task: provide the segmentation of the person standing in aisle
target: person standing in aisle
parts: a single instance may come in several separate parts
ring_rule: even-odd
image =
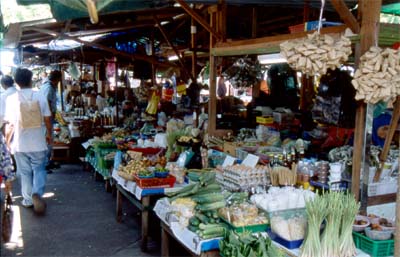
[[[58,70],[52,70],[47,79],[46,78],[44,82],[40,89],[41,94],[47,99],[51,112],[52,124],[54,123],[54,120],[57,109],[57,97],[56,93],[58,84],[61,80],[61,72]],[[49,143],[48,148],[46,168],[49,174],[52,173],[52,169],[55,168],[59,168],[59,164],[54,163],[51,159],[52,157],[52,145],[50,144]],[[50,134],[53,135],[53,133]]]
[[[0,95],[0,127],[2,130],[4,123],[5,106],[6,98],[17,91],[15,87],[14,86],[14,81],[12,77],[7,75],[3,75],[1,79],[1,85],[2,87],[5,91]]]
[[[21,179],[22,205],[28,208],[33,206],[35,213],[40,214],[44,214],[46,209],[46,204],[42,197],[44,193],[47,174],[45,168],[47,156],[47,144],[51,144],[52,136],[51,112],[47,100],[43,95],[36,91],[32,90],[32,73],[29,69],[19,68],[15,74],[15,80],[19,87],[18,91],[7,98],[6,103],[5,120],[8,122],[6,126],[6,138],[7,146],[15,156],[17,167],[17,172]],[[43,130],[46,130],[46,135]]]

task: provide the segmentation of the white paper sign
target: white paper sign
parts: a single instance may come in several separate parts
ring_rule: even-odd
[[[243,160],[242,164],[246,166],[254,168],[258,163],[259,159],[259,157],[255,155],[251,154],[248,154],[244,160]]]
[[[85,142],[81,144],[84,149],[87,149],[90,145],[90,143],[89,142]]]
[[[225,167],[233,165],[236,159],[237,158],[235,158],[231,156],[227,155],[222,165],[223,168],[225,168]]]

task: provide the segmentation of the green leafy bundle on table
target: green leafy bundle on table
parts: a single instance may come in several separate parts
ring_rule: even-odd
[[[252,232],[237,233],[233,231],[228,231],[224,236],[224,237],[219,243],[219,247],[221,255],[225,257],[283,257],[286,255],[274,245],[269,237],[264,237],[261,233],[255,234],[250,233]]]

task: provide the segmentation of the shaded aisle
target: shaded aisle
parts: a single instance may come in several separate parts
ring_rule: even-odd
[[[14,228],[12,241],[1,247],[1,256],[159,256],[159,252],[144,255],[140,250],[140,218],[133,208],[124,208],[126,215],[121,223],[117,223],[115,219],[115,199],[112,194],[105,191],[103,182],[94,181],[93,174],[82,170],[82,165],[62,165],[61,168],[48,175],[48,179],[45,197],[48,206],[46,215],[42,217],[35,216],[32,209],[22,208],[19,182],[14,183],[13,194],[15,211]]]

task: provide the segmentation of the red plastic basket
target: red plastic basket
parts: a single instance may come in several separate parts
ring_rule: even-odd
[[[138,186],[142,188],[156,188],[173,187],[175,183],[176,180],[175,176],[171,175],[165,178],[156,178],[158,177],[150,178],[139,178],[138,176],[134,175],[134,178]]]
[[[137,152],[141,152],[142,154],[146,156],[150,155],[154,155],[159,153],[163,150],[160,148],[155,148],[149,147],[145,148],[135,147],[130,147],[129,150]]]

